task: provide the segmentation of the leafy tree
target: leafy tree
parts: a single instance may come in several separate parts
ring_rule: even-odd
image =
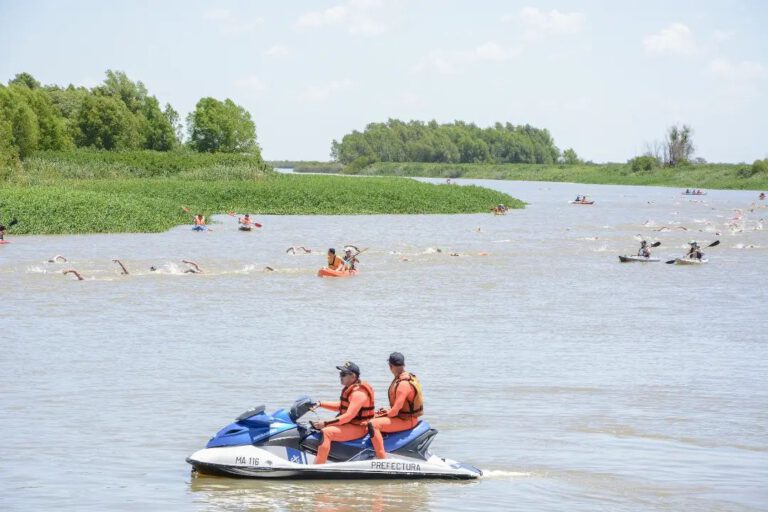
[[[665,161],[667,165],[673,167],[689,163],[694,151],[694,146],[692,140],[692,131],[689,125],[683,125],[680,127],[674,125],[668,129],[665,145]]]
[[[559,159],[559,153],[548,131],[535,128],[529,125],[519,126],[497,123],[492,127],[481,129],[474,125],[459,121],[442,125],[433,120],[427,123],[416,121],[404,122],[393,118],[384,123],[370,123],[363,132],[355,131],[332,143],[331,157],[346,165],[363,157],[377,161],[401,162],[405,161],[459,163],[554,163]]]
[[[658,160],[654,157],[650,155],[642,155],[634,158],[628,161],[628,165],[629,164],[633,172],[645,172],[650,171],[659,166]]]
[[[77,116],[77,132],[76,142],[78,146],[109,150],[120,149],[135,149],[141,146],[141,136],[138,122],[124,103],[116,97],[96,95],[90,95],[85,97]]]
[[[9,85],[15,85],[24,86],[30,89],[37,89],[41,87],[41,85],[30,73],[23,72],[16,75],[13,79],[9,81]]]
[[[251,151],[260,154],[256,139],[255,126],[249,113],[242,107],[237,105],[229,99],[222,102],[210,97],[199,100],[195,109],[188,117],[189,143],[192,148],[201,152],[227,152],[231,153]]]
[[[183,125],[181,121],[180,117],[178,113],[170,104],[171,103],[166,103],[163,113],[166,118],[171,126],[174,132],[175,138],[177,143],[182,141],[183,137]]]
[[[568,148],[563,152],[562,157],[563,162],[567,165],[574,165],[582,163],[582,160],[578,156],[576,152],[572,148]]]

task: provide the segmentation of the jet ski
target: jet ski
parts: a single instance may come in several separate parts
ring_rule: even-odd
[[[327,463],[320,465],[313,464],[323,435],[308,424],[299,423],[299,419],[312,409],[314,404],[309,397],[301,397],[289,410],[279,409],[267,415],[263,404],[245,412],[210,439],[205,448],[194,453],[185,460],[193,466],[193,473],[244,478],[382,478],[476,479],[482,475],[482,471],[470,465],[437,456],[429,452],[429,446],[438,432],[423,420],[410,430],[383,435],[387,459],[376,459],[369,435],[348,442],[333,442]]]

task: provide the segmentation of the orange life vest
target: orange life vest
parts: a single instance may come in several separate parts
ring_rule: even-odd
[[[404,371],[394,378],[388,389],[388,395],[390,406],[393,406],[396,398],[398,386],[405,382],[409,384],[413,391],[413,396],[412,400],[406,399],[406,403],[399,413],[397,417],[403,419],[415,418],[423,415],[423,396],[420,384],[416,376]]]
[[[338,268],[339,264],[343,265],[343,261],[339,256],[334,254],[335,255],[329,255],[327,259],[328,261],[328,267],[334,270]]]
[[[340,397],[339,416],[345,413],[350,405],[349,398],[352,392],[359,390],[363,390],[368,396],[368,400],[360,409],[357,415],[348,423],[355,424],[360,424],[364,421],[372,419],[375,414],[374,389],[366,381],[359,381],[343,389]]]

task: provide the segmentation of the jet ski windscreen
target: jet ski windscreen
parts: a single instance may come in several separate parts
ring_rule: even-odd
[[[300,418],[308,412],[309,412],[312,407],[313,403],[309,396],[303,396],[296,400],[292,406],[289,415],[291,419],[294,423]]]

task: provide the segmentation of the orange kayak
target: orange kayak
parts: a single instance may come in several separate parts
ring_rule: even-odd
[[[321,277],[348,277],[356,275],[357,271],[355,270],[346,270],[340,271],[334,270],[326,267],[322,267],[324,268],[319,269],[317,275]]]

